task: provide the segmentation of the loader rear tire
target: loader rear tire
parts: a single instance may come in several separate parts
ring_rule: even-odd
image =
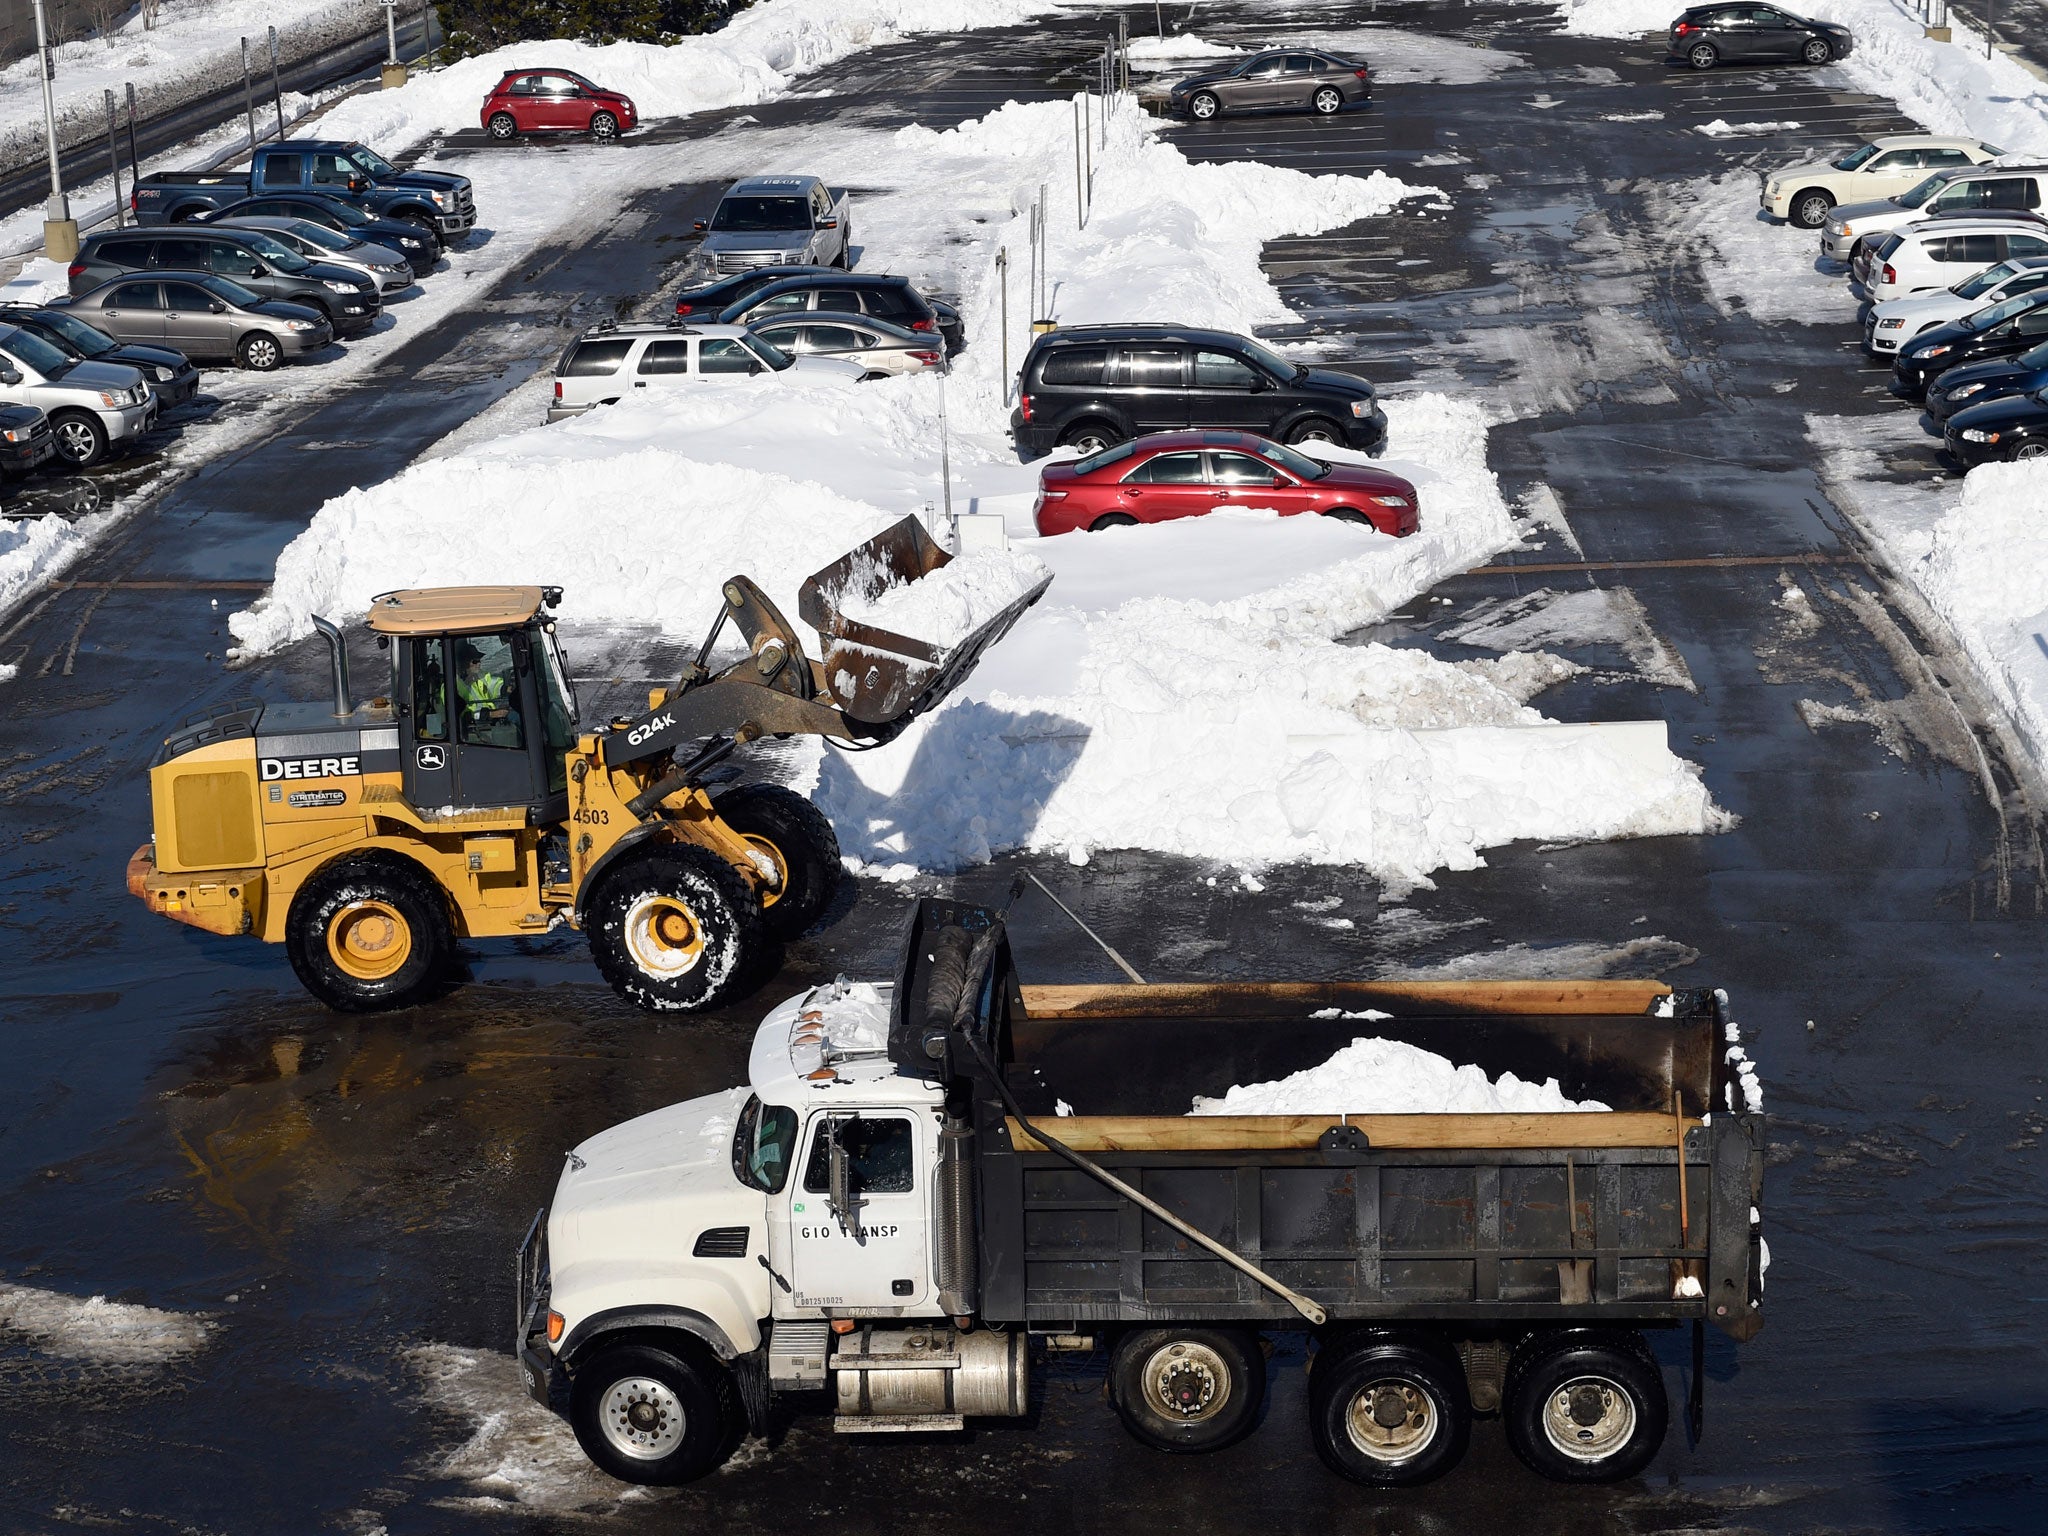
[[[362,854],[341,858],[321,868],[302,884],[291,903],[286,922],[286,947],[293,968],[307,991],[330,1008],[345,1012],[381,1011],[412,1006],[437,991],[448,969],[454,942],[446,894],[423,869],[393,855]]]
[[[607,982],[623,999],[652,1012],[707,1010],[727,1000],[751,979],[769,940],[758,899],[739,873],[710,851],[690,844],[660,843],[605,874],[586,908],[586,925],[594,961]]]
[[[841,873],[840,851],[832,824],[807,798],[776,784],[746,784],[728,791],[716,801],[717,814],[775,868],[771,886],[762,892],[762,919],[777,938],[792,939],[808,930],[824,910],[836,890]]]

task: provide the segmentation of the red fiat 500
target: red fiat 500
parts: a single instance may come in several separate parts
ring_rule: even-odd
[[[1296,450],[1249,433],[1225,431],[1178,431],[1142,436],[1081,459],[1048,465],[1043,471],[1034,517],[1041,535],[1183,518],[1230,506],[1274,509],[1284,514],[1313,513],[1370,525],[1378,531],[1396,537],[1413,533],[1418,525],[1417,489],[1406,479],[1373,467],[1319,462]]]
[[[630,98],[598,86],[570,70],[551,69],[508,71],[488,96],[479,118],[491,138],[504,141],[525,133],[563,131],[588,133],[594,139],[609,140],[637,125],[637,111]]]

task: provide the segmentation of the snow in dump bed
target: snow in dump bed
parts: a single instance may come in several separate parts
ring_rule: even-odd
[[[1032,554],[1013,550],[971,552],[956,557],[938,570],[913,583],[859,582],[839,603],[843,618],[942,647],[954,646],[1000,614],[1046,577],[1046,567]]]
[[[132,1366],[166,1363],[193,1353],[204,1345],[216,1325],[203,1317],[135,1304],[111,1302],[100,1296],[84,1297],[0,1282],[0,1335],[18,1334],[43,1353],[113,1365]]]
[[[800,782],[834,821],[853,865],[890,877],[973,866],[1003,849],[1051,849],[1083,861],[1097,848],[1142,847],[1250,864],[1297,859],[1365,865],[1398,886],[1480,862],[1479,849],[1513,838],[1589,838],[1704,831],[1716,817],[1695,773],[1658,743],[1646,752],[1594,731],[1552,734],[1527,700],[1572,667],[1527,654],[1456,666],[1417,652],[1335,642],[1518,538],[1486,460],[1486,423],[1473,401],[1431,395],[1389,402],[1389,468],[1420,488],[1422,531],[1397,541],[1363,527],[1251,512],[1019,544],[1056,572],[1053,586],[950,703],[883,750],[845,756],[806,741],[814,768]],[[938,380],[921,376],[847,385],[764,376],[632,399],[579,420],[485,440],[328,503],[280,558],[273,592],[231,624],[245,654],[310,634],[309,614],[354,618],[376,592],[399,586],[471,582],[558,583],[570,626],[653,625],[694,639],[717,609],[722,578],[743,571],[793,614],[798,583],[906,513],[942,503]],[[1272,165],[1191,163],[1135,110],[1111,120],[1087,228],[1073,218],[1070,103],[1015,104],[946,132],[799,129],[689,145],[693,165],[727,152],[735,175],[764,156],[862,187],[863,266],[909,273],[958,299],[970,341],[947,381],[955,505],[1029,502],[1037,466],[1018,466],[1008,443],[993,262],[999,244],[1025,270],[1029,204],[1042,183],[1053,192],[1047,230],[1059,321],[1169,319],[1243,332],[1290,315],[1258,263],[1264,240],[1340,226],[1387,211],[1416,190],[1386,177],[1313,177]],[[958,628],[975,615],[966,605],[914,621]],[[1012,291],[1013,362],[1024,346],[1024,313]]]
[[[478,126],[479,107],[491,88],[510,69],[545,66],[571,69],[632,99],[643,121],[766,101],[787,91],[796,78],[858,51],[913,35],[1019,24],[1056,7],[1048,0],[758,0],[717,32],[680,38],[672,44],[622,42],[600,45],[565,40],[511,45],[415,78],[398,90],[364,93],[344,103],[323,120],[324,136],[369,140],[388,156],[430,135]]]
[[[1601,1102],[1567,1099],[1554,1077],[1539,1084],[1524,1082],[1509,1071],[1493,1080],[1477,1065],[1458,1065],[1443,1056],[1397,1041],[1361,1036],[1320,1065],[1272,1082],[1233,1086],[1219,1098],[1196,1097],[1191,1115],[1265,1115],[1598,1112],[1610,1108]]]

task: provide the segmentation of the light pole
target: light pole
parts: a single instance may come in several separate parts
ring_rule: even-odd
[[[382,0],[387,20],[387,60],[381,70],[381,87],[388,90],[401,87],[407,83],[408,69],[398,61],[396,29],[397,0]]]
[[[77,255],[79,244],[77,225],[70,212],[67,198],[62,187],[58,143],[56,138],[52,84],[53,64],[48,47],[44,0],[33,0],[39,58],[42,65],[42,87],[51,188],[44,225],[46,254],[50,259],[68,263]]]

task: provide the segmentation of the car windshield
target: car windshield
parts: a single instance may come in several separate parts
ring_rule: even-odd
[[[2001,262],[1976,274],[1953,286],[1950,291],[1958,297],[1975,298],[1997,286],[2017,271],[2010,262]]]
[[[793,1161],[792,1157],[799,1119],[793,1110],[779,1106],[765,1106],[758,1096],[751,1096],[739,1115],[732,1150],[732,1164],[735,1177],[744,1184],[770,1194],[779,1193],[786,1183]]]
[[[1946,184],[1949,178],[1943,174],[1937,174],[1927,178],[1895,199],[1898,205],[1908,208],[1919,208]]]
[[[711,224],[712,230],[731,232],[779,232],[807,230],[811,227],[808,199],[798,197],[771,197],[741,196],[726,198],[719,204]]]
[[[1328,465],[1310,458],[1292,448],[1270,441],[1260,441],[1254,451],[1301,480],[1319,480],[1331,472]]]
[[[1119,462],[1132,456],[1135,451],[1135,444],[1129,440],[1075,461],[1071,467],[1076,474],[1085,474]]]
[[[103,333],[73,316],[57,311],[45,311],[36,316],[36,324],[48,331],[53,332],[82,356],[91,357],[116,349],[117,343]]]
[[[1967,317],[1964,323],[1974,330],[1981,330],[1995,325],[2038,306],[2042,301],[2041,295],[2033,292],[2008,299],[1979,311]]]
[[[1306,374],[1307,369],[1286,359],[1255,341],[1246,340],[1241,343],[1247,355],[1277,379],[1284,381],[1298,378]]]
[[[263,301],[258,294],[228,279],[216,276],[208,276],[201,279],[201,284],[209,293],[238,308],[253,308]]]
[[[348,158],[374,178],[381,179],[395,178],[400,172],[373,151],[363,146],[357,146],[348,151]]]
[[[284,272],[291,273],[302,271],[311,265],[307,259],[270,236],[253,230],[237,231],[240,239],[272,265]]]
[[[56,377],[68,369],[75,360],[66,356],[58,347],[24,329],[14,328],[0,343],[0,349],[47,378]]]
[[[2027,369],[2039,369],[2048,368],[2048,342],[2044,342],[2014,358],[2014,366]]]
[[[742,345],[746,347],[770,368],[779,371],[789,368],[793,361],[792,357],[761,336],[749,335],[740,338]]]
[[[342,223],[352,228],[360,227],[375,221],[373,216],[357,206],[338,200],[332,200],[322,204],[323,209],[330,213]]]
[[[1833,162],[1832,168],[1843,171],[1854,171],[1867,162],[1880,151],[1875,144],[1866,144],[1856,150]]]
[[[294,223],[289,231],[292,236],[330,251],[343,251],[353,248],[360,243],[352,237],[306,220],[301,220]]]

